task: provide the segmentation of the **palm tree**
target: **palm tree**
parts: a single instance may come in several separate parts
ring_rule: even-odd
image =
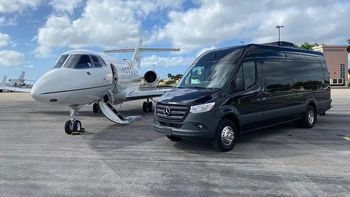
[[[350,39],[349,40],[348,38],[347,43],[348,41],[347,52],[350,53]]]

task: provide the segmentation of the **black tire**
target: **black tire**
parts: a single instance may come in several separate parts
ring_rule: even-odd
[[[182,138],[177,136],[166,136],[170,141],[177,142],[182,140]]]
[[[214,139],[212,140],[212,144],[215,150],[223,152],[226,152],[232,150],[234,146],[237,142],[238,138],[239,130],[236,124],[229,120],[225,119],[221,121],[217,129]]]
[[[66,134],[72,134],[73,130],[73,126],[71,121],[69,120],[65,122],[65,130]]]
[[[99,110],[99,105],[96,103],[94,103],[93,106],[93,112],[95,113],[99,113],[100,109]]]
[[[73,130],[79,132],[82,130],[82,125],[80,121],[79,120],[75,120],[73,123]]]
[[[148,102],[147,106],[148,110],[148,112],[153,112],[153,102]]]
[[[147,113],[148,109],[148,107],[147,102],[143,102],[143,112]]]
[[[300,121],[300,125],[304,128],[312,128],[315,124],[317,120],[317,113],[315,107],[314,107],[310,105],[309,105],[306,110],[304,115]]]

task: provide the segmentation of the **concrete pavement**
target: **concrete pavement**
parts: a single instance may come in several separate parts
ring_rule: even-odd
[[[120,109],[124,115],[143,115],[143,117],[128,126],[116,126],[101,115],[92,113],[91,107],[84,107],[79,116],[87,132],[78,136],[66,135],[63,130],[64,122],[69,119],[68,108],[46,106],[35,102],[28,94],[12,93],[0,93],[0,196],[7,196],[164,196],[212,196],[217,195],[242,196],[350,196],[350,142],[343,137],[350,136],[350,89],[332,89],[333,108],[324,116],[320,117],[314,129],[295,128],[292,124],[280,126],[243,135],[240,141],[231,152],[225,153],[214,152],[209,143],[192,140],[174,143],[152,130],[152,114],[143,114],[140,101],[125,103]]]

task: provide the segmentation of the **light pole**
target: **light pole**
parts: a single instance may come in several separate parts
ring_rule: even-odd
[[[280,29],[284,27],[283,25],[277,25],[276,27],[278,30],[278,40],[280,43]]]

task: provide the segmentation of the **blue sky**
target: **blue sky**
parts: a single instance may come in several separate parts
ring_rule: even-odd
[[[350,1],[340,0],[336,1],[324,0],[319,1],[289,0],[282,1],[272,0],[261,1],[255,0],[248,1],[228,0],[175,0],[171,1],[163,0],[135,0],[131,1],[103,0],[0,0],[0,76],[17,77],[21,71],[26,71],[26,78],[35,80],[52,67],[59,54],[70,49],[81,48],[99,51],[104,49],[134,47],[141,37],[144,41],[144,47],[176,47],[181,48],[181,52],[175,53],[143,53],[142,71],[150,69],[155,65],[157,70],[163,78],[169,73],[183,73],[191,62],[202,52],[213,47],[214,41],[216,47],[240,45],[242,40],[246,43],[256,43],[276,41],[277,37],[276,25],[284,25],[282,32],[282,39],[299,44],[306,41],[327,44],[336,44],[347,45],[346,40],[350,38],[350,28],[348,20],[350,16]],[[129,54],[118,54],[117,58],[130,58]]]

